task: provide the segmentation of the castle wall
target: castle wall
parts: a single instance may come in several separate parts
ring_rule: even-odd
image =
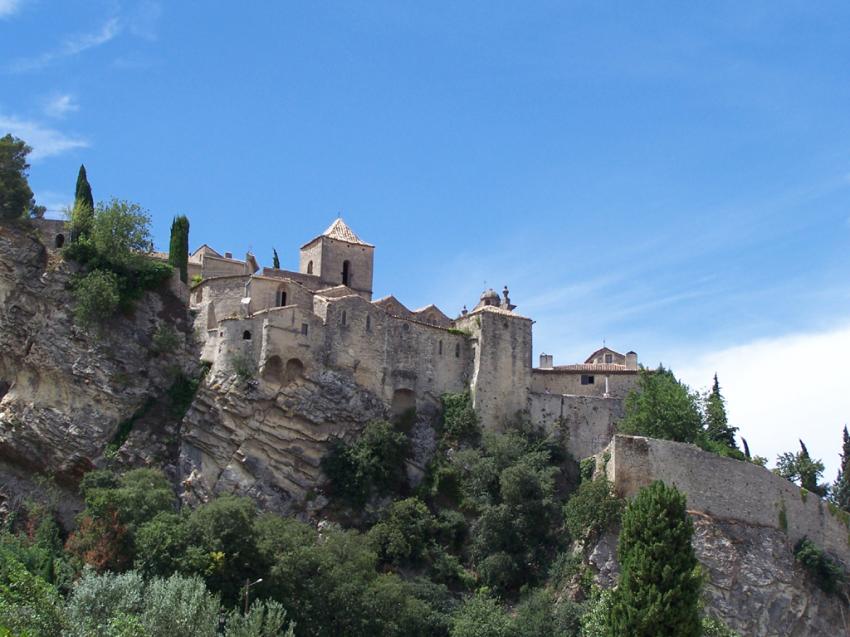
[[[674,485],[687,496],[688,508],[723,519],[733,519],[754,525],[775,528],[785,531],[791,544],[805,537],[850,565],[850,540],[847,517],[837,512],[833,513],[823,500],[765,469],[751,463],[718,456],[687,444],[646,438],[617,435],[610,446],[610,457],[606,469],[608,477],[613,483],[618,494],[624,497],[634,497],[641,488],[656,480]]]
[[[584,396],[603,396],[606,388],[605,377],[608,376],[608,392],[610,396],[618,398],[625,398],[630,391],[637,388],[638,376],[636,372],[625,373],[611,372],[598,373],[591,371],[575,371],[547,370],[533,369],[532,374],[532,391],[542,393],[566,394]],[[594,384],[582,385],[581,380],[583,375],[589,375],[594,377]]]
[[[297,283],[283,279],[277,279],[262,277],[251,277],[249,287],[249,294],[251,301],[249,308],[250,314],[278,307],[279,292],[282,291],[286,293],[285,305],[297,305],[305,309],[311,309],[313,305],[313,296],[311,292]]]
[[[469,331],[472,336],[472,344],[474,348],[471,387],[474,405],[485,427],[500,430],[519,413],[528,411],[531,384],[532,320],[499,310],[484,310],[463,317],[457,321],[458,328]]]
[[[624,417],[625,411],[623,399],[541,393],[531,392],[530,397],[530,414],[532,423],[543,428],[548,432],[564,430],[568,433],[567,449],[577,460],[598,454],[609,445],[614,434],[616,423]]]
[[[202,347],[201,360],[211,363],[215,361],[218,349],[219,329],[218,323],[224,318],[241,316],[241,298],[243,297],[245,284],[249,277],[245,276],[232,276],[205,280],[191,289],[189,296],[190,308],[195,315],[194,326],[195,335]]]

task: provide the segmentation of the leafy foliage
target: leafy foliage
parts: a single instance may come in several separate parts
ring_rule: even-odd
[[[29,572],[23,564],[5,547],[0,546],[0,626],[11,630],[12,634],[58,636],[67,625],[67,621],[62,600],[55,588],[43,579]]]
[[[611,636],[621,637],[655,635],[699,636],[701,632],[699,605],[701,582],[697,561],[691,544],[693,526],[686,512],[684,496],[674,488],[657,481],[640,491],[624,512],[618,550],[621,567],[620,583],[613,596],[608,628]]]
[[[626,402],[626,416],[618,426],[621,433],[685,442],[696,442],[702,434],[702,419],[698,404],[698,396],[685,385],[678,381],[670,370],[660,367],[654,371],[641,371],[639,375],[638,389],[628,395]]]
[[[0,139],[0,220],[11,220],[23,218],[36,210],[33,194],[28,183],[28,169],[27,156],[32,150],[25,142],[8,134]]]
[[[846,575],[840,564],[829,556],[810,540],[805,537],[798,541],[794,548],[794,554],[796,559],[807,571],[819,588],[828,593],[837,593],[846,580]]]
[[[479,419],[473,408],[469,392],[462,393],[446,393],[441,396],[442,413],[441,428],[443,439],[452,443],[467,442],[475,442],[480,438],[481,432]]]
[[[501,606],[496,599],[484,592],[481,592],[467,599],[453,618],[450,637],[513,637],[514,633],[511,618]]]
[[[119,281],[117,275],[111,271],[96,269],[77,279],[73,286],[76,303],[74,310],[74,317],[78,324],[84,327],[89,327],[103,322],[116,313],[120,303]]]
[[[603,476],[596,479],[582,482],[577,491],[564,506],[564,516],[566,528],[573,539],[585,541],[596,539],[606,530],[618,522],[623,511],[623,501],[614,494],[612,486]]]
[[[776,474],[822,497],[828,494],[828,485],[819,482],[824,470],[823,461],[811,459],[804,442],[800,440],[801,451],[797,453],[787,452],[779,455],[777,459]]]

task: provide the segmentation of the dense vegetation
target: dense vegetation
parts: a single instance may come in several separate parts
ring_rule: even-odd
[[[44,208],[36,205],[27,177],[29,166],[27,158],[32,149],[23,141],[8,134],[0,139],[0,221],[13,221],[30,217],[38,217],[44,215]]]

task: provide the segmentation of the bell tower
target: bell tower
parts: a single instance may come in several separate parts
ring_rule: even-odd
[[[323,285],[327,287],[345,285],[365,298],[371,300],[372,293],[374,246],[361,240],[339,217],[320,235],[302,246],[300,252],[300,273],[318,276]]]

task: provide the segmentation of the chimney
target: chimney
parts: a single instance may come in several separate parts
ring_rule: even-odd
[[[234,258],[233,257],[232,252],[225,252],[225,258],[230,259]]]
[[[634,351],[630,351],[625,355],[626,363],[626,370],[638,370],[638,362],[637,355]]]
[[[539,369],[553,369],[553,355],[541,353],[539,359]]]

